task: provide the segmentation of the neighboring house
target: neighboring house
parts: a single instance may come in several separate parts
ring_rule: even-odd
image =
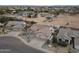
[[[14,30],[23,30],[26,25],[27,24],[23,21],[9,21],[7,25],[6,26],[7,29]]]
[[[0,28],[4,26],[4,24],[0,23]]]
[[[46,18],[48,21],[52,21],[53,19],[53,17],[51,16],[46,16]]]
[[[2,27],[3,29],[4,24],[0,23],[0,32],[2,32]]]
[[[72,39],[70,38],[72,37],[76,38],[75,39],[74,43],[75,41],[75,45],[79,45],[79,31],[73,30],[69,28],[61,28],[57,36],[57,40],[60,44],[61,42],[59,41],[65,42],[69,42],[66,44],[70,44]]]
[[[49,14],[47,13],[40,13],[41,18],[42,17],[45,17]]]
[[[59,31],[58,35],[57,36],[58,43],[61,38],[61,41],[65,42],[65,40],[68,40],[68,44],[70,44],[71,36],[69,36],[73,33],[71,33],[71,29],[67,29],[61,28]]]
[[[56,15],[53,15],[49,14],[45,17],[48,22],[49,20],[49,22],[54,20],[55,16]]]
[[[37,18],[38,16],[38,14],[36,13],[34,13],[30,16],[33,18]]]

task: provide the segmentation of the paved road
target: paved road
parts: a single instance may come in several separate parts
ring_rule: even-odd
[[[3,36],[5,37],[0,37],[0,53],[4,53],[8,52],[9,53],[42,53],[42,51],[37,50],[24,44],[25,43],[21,42],[22,41],[17,38],[13,37]]]

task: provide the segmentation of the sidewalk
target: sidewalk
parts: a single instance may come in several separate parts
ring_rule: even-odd
[[[54,51],[51,51],[47,49],[42,48],[42,47],[46,41],[44,41],[36,39],[33,40],[29,43],[24,40],[24,39],[19,36],[15,36],[17,37],[23,42],[27,45],[31,47],[42,51],[48,53],[54,53]]]

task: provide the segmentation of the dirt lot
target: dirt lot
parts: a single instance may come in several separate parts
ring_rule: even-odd
[[[39,24],[49,25],[52,24],[61,25],[69,27],[79,28],[79,24],[78,26],[79,20],[79,15],[74,15],[72,16],[68,15],[63,15],[61,14],[57,17],[52,19],[54,20],[50,22],[45,21],[47,22],[43,22],[47,19],[44,17],[40,17],[40,16],[37,18],[31,18],[23,17],[25,20],[30,21],[34,21],[38,23]],[[65,24],[70,23],[67,25]]]

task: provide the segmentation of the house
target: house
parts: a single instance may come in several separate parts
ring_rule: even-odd
[[[43,17],[47,16],[49,14],[47,13],[40,13],[40,16]]]
[[[4,24],[0,23],[0,28],[4,26]]]
[[[1,33],[4,25],[4,24],[0,23],[0,31]]]
[[[59,32],[57,36],[57,40],[59,43],[61,38],[61,41],[66,42],[64,41],[68,40],[68,44],[70,44],[71,36],[70,37],[71,33],[71,29],[67,29],[61,28],[59,31]]]
[[[74,41],[75,45],[74,43],[75,46],[79,46],[79,31],[70,29],[71,28],[61,28],[59,31],[58,35],[57,36],[57,42],[61,44],[63,43],[63,44],[67,43],[65,44],[70,45],[72,40],[72,37],[74,37]]]
[[[12,30],[23,30],[26,25],[27,24],[23,21],[9,21],[7,25],[6,26],[7,29]]]
[[[55,16],[55,15],[48,14],[45,18],[46,18],[46,20],[50,22],[54,20]]]

